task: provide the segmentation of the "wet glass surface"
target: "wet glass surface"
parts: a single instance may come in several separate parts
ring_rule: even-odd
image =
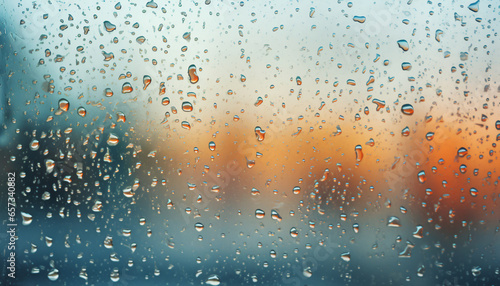
[[[2,226],[2,285],[500,285],[499,197],[500,89],[499,3],[495,1],[250,1],[188,1],[90,2],[50,1],[0,1],[0,130]],[[15,252],[15,271],[11,268],[10,253]]]

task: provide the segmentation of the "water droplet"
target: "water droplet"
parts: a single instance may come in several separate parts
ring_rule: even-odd
[[[103,208],[102,202],[98,200],[96,200],[92,208],[93,211],[96,212],[101,212],[102,210],[102,206]]]
[[[461,147],[457,152],[457,156],[460,157],[464,157],[468,154],[468,150],[464,147]]]
[[[351,258],[350,252],[345,252],[347,253],[342,253],[341,255],[341,259],[347,262],[349,262]]]
[[[402,130],[401,134],[406,137],[410,135],[410,130],[408,126],[407,126]]]
[[[181,127],[184,129],[190,130],[191,128],[190,123],[186,121],[182,121],[181,123]],[[215,143],[214,145],[214,151],[215,149]]]
[[[182,110],[186,112],[191,112],[193,109],[193,107],[191,103],[189,102],[183,102],[182,105]]]
[[[315,8],[313,7],[310,8],[309,17],[312,18],[315,12]]]
[[[77,110],[78,115],[82,117],[85,117],[87,113],[86,109],[83,107],[79,107]]]
[[[56,281],[59,277],[59,273],[58,269],[51,269],[53,270],[49,271],[48,276],[49,280],[54,281]]]
[[[478,0],[478,1],[471,3],[468,7],[469,10],[474,12],[478,12],[479,10],[479,5],[480,1]]]
[[[307,278],[313,277],[312,276],[312,269],[309,267],[305,268],[303,271],[303,275]]]
[[[403,62],[401,66],[404,71],[408,71],[411,70],[412,66],[409,62]]]
[[[106,97],[112,97],[114,93],[113,92],[111,89],[112,88],[106,88],[104,94]]]
[[[363,158],[363,154],[362,147],[361,145],[358,145],[356,146],[355,147],[356,161],[359,162],[361,162]]]
[[[300,76],[297,76],[296,79],[296,84],[300,86],[301,84],[302,86],[302,81]]]
[[[31,224],[32,220],[32,215],[28,214],[30,213],[21,212],[22,219],[22,223],[23,225],[27,225]]]
[[[110,278],[112,282],[118,282],[120,280],[120,276],[119,271],[116,267],[115,270],[114,268],[110,275]]]
[[[479,276],[481,273],[482,268],[478,266],[474,266],[476,267],[473,267],[471,271],[474,277],[475,276]]]
[[[155,9],[156,8],[158,7],[157,3],[156,3],[152,0],[146,3],[146,7]]]
[[[297,195],[300,194],[301,188],[300,186],[295,186],[293,189],[293,194]]]
[[[403,104],[401,108],[401,112],[406,115],[413,115],[414,111],[414,109],[412,105],[410,104]]]
[[[434,138],[434,132],[429,132],[426,134],[426,138],[429,142],[430,141]]]
[[[400,49],[401,48],[404,52],[405,50],[405,52],[409,50],[409,45],[407,41],[403,39],[402,40],[398,40],[397,43]]]
[[[55,162],[53,160],[49,159],[48,158],[45,162],[46,167],[47,171],[47,173],[51,173],[53,170],[55,166]]]
[[[38,150],[40,145],[38,140],[35,139],[31,141],[30,146],[30,150],[34,151]]]
[[[421,171],[417,174],[418,180],[420,183],[424,183],[426,180],[426,176],[425,171]]]
[[[145,91],[150,84],[151,82],[151,77],[147,75],[146,74],[143,78],[143,88]]]
[[[423,277],[424,275],[425,270],[425,266],[423,265],[419,267],[417,271],[417,276],[419,277]]]
[[[49,200],[51,196],[49,192],[47,191],[45,191],[42,195],[42,200],[47,201],[45,200]]]
[[[199,80],[199,78],[197,74],[197,69],[195,65],[194,64],[189,66],[188,71],[189,78],[191,83],[194,84],[198,82]]]
[[[359,224],[358,223],[354,223],[353,226],[353,230],[355,233],[359,233]]]
[[[253,196],[260,195],[260,191],[258,189],[254,188],[252,188],[251,193]]]
[[[198,222],[195,224],[195,229],[199,232],[200,232],[204,229],[204,225],[202,223]]]
[[[107,139],[107,144],[110,146],[115,146],[119,143],[119,139],[117,135],[113,134],[110,134],[108,140]]]
[[[214,274],[214,275],[209,276],[209,277],[206,281],[205,283],[209,285],[214,286],[220,285],[220,280],[218,276]]]
[[[435,39],[438,43],[439,42],[441,41],[441,35],[443,35],[443,31],[439,29],[437,29],[435,33]]]
[[[402,252],[399,253],[398,257],[401,258],[411,258],[411,254],[412,250],[414,247],[415,246],[408,241],[407,240],[407,244],[405,248]]]
[[[401,227],[401,223],[399,218],[394,216],[393,216],[388,219],[388,223],[387,225],[391,227]]]
[[[63,112],[67,112],[69,109],[70,104],[68,100],[64,99],[60,99],[58,103],[59,109],[59,110]]]
[[[129,83],[127,82],[123,84],[122,88],[122,92],[123,94],[130,93],[133,91],[132,85]],[[106,96],[108,96],[107,93]],[[112,93],[111,94],[112,96]]]
[[[123,190],[123,193],[125,197],[130,198],[134,196],[135,194],[132,189],[133,188],[127,188]]]
[[[470,188],[470,194],[472,197],[476,197],[478,194],[478,190],[475,188]]]
[[[416,231],[414,232],[413,233],[413,237],[421,239],[422,237],[423,239],[423,227],[421,225],[417,225],[416,227]]]
[[[116,122],[126,122],[126,118],[125,114],[121,112],[117,112],[117,117]]]
[[[281,216],[279,214],[276,210],[271,210],[271,215],[272,219],[277,220],[279,223],[282,219]]]
[[[115,30],[116,30],[116,26],[110,22],[108,21],[104,21],[104,26],[107,32],[111,32]]]
[[[294,227],[293,226],[290,230],[290,233],[291,237],[295,238],[298,237],[298,230]]]
[[[211,141],[210,143],[209,141],[209,148],[211,151],[215,151],[216,147],[216,146],[215,142]]]
[[[364,16],[354,16],[353,19],[356,22],[360,23],[364,23],[366,21],[366,17]]]
[[[259,219],[261,219],[265,217],[265,212],[263,210],[259,209],[258,208],[255,212],[255,217]]]
[[[146,38],[144,36],[140,36],[136,38],[136,40],[139,44],[143,44],[145,42]]]
[[[264,140],[265,138],[265,133],[267,132],[260,127],[258,125],[256,128],[255,126],[255,131],[256,139],[260,142]]]

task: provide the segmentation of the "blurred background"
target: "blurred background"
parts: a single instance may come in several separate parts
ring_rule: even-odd
[[[449,3],[407,1],[265,2],[206,1],[196,2],[107,2],[85,3],[62,1],[27,2],[1,2],[0,39],[0,104],[2,173],[16,172],[17,231],[17,278],[8,280],[4,266],[2,282],[8,285],[481,285],[499,285],[498,146],[500,132],[498,30],[499,5],[494,1]],[[7,212],[1,213],[2,225],[7,230]],[[2,203],[7,204],[7,192],[1,192]],[[1,232],[0,241],[9,241],[6,232]],[[10,254],[4,246],[2,258]]]

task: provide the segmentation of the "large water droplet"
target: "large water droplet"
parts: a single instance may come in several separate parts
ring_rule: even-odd
[[[355,146],[356,161],[361,162],[363,158],[363,154],[362,147],[361,145],[359,145]]]
[[[127,82],[122,85],[122,92],[123,94],[130,93],[133,91],[132,85],[129,83]],[[108,96],[107,94],[106,96]]]
[[[265,138],[265,133],[267,132],[260,127],[258,125],[256,128],[255,126],[255,131],[256,139],[260,142],[264,140]]]
[[[30,146],[30,150],[34,151],[38,150],[40,145],[38,140],[35,139],[31,141]]]
[[[108,21],[104,21],[104,26],[107,32],[111,32],[115,30],[116,30],[116,26],[110,22]]]
[[[186,112],[191,112],[193,109],[193,107],[191,103],[189,102],[183,102],[182,105],[182,110]]]
[[[265,212],[263,210],[259,209],[258,208],[255,212],[255,217],[259,219],[261,219],[265,217]]]
[[[418,180],[420,183],[424,183],[426,180],[426,176],[425,171],[421,171],[417,174]]]
[[[351,258],[350,252],[345,252],[347,253],[342,253],[341,255],[341,259],[347,262],[349,262]]]
[[[401,110],[403,114],[408,115],[413,115],[414,111],[414,109],[412,105],[410,104],[404,104],[403,106],[402,104]]]
[[[460,157],[464,157],[468,154],[468,150],[464,147],[461,147],[457,152],[457,156]]]
[[[474,12],[478,12],[479,10],[479,6],[480,0],[477,1],[472,3],[468,6],[468,8],[469,10]]]
[[[478,190],[475,188],[470,188],[470,194],[472,197],[476,197],[478,194]]]
[[[404,52],[405,50],[405,52],[409,50],[409,45],[407,41],[403,39],[402,40],[398,40],[397,43],[400,49],[401,48]]]
[[[209,141],[209,148],[211,151],[215,151],[216,147],[216,146],[215,142],[211,141],[210,143]]]
[[[387,225],[391,227],[401,227],[401,223],[399,218],[394,216],[393,216],[388,219],[388,223]]]
[[[199,80],[199,78],[197,74],[197,69],[195,65],[190,65],[188,69],[188,73],[190,81],[193,84],[197,83]]]
[[[114,134],[110,134],[108,140],[107,139],[107,144],[110,146],[116,146],[119,142],[119,138],[118,136]]]
[[[204,225],[202,223],[198,222],[195,224],[195,229],[199,232],[200,232],[204,229]]]
[[[366,21],[366,17],[364,16],[354,16],[353,19],[356,22],[360,23],[364,23]]]
[[[59,270],[57,269],[51,269],[53,270],[49,271],[48,276],[49,280],[54,281],[56,281],[59,277]]]
[[[22,223],[23,225],[27,225],[31,224],[32,220],[32,215],[28,213],[22,212],[21,213],[22,219]]]
[[[216,275],[214,275],[216,274],[209,276],[205,283],[209,285],[214,286],[220,285],[221,281],[220,283],[220,278]]]

